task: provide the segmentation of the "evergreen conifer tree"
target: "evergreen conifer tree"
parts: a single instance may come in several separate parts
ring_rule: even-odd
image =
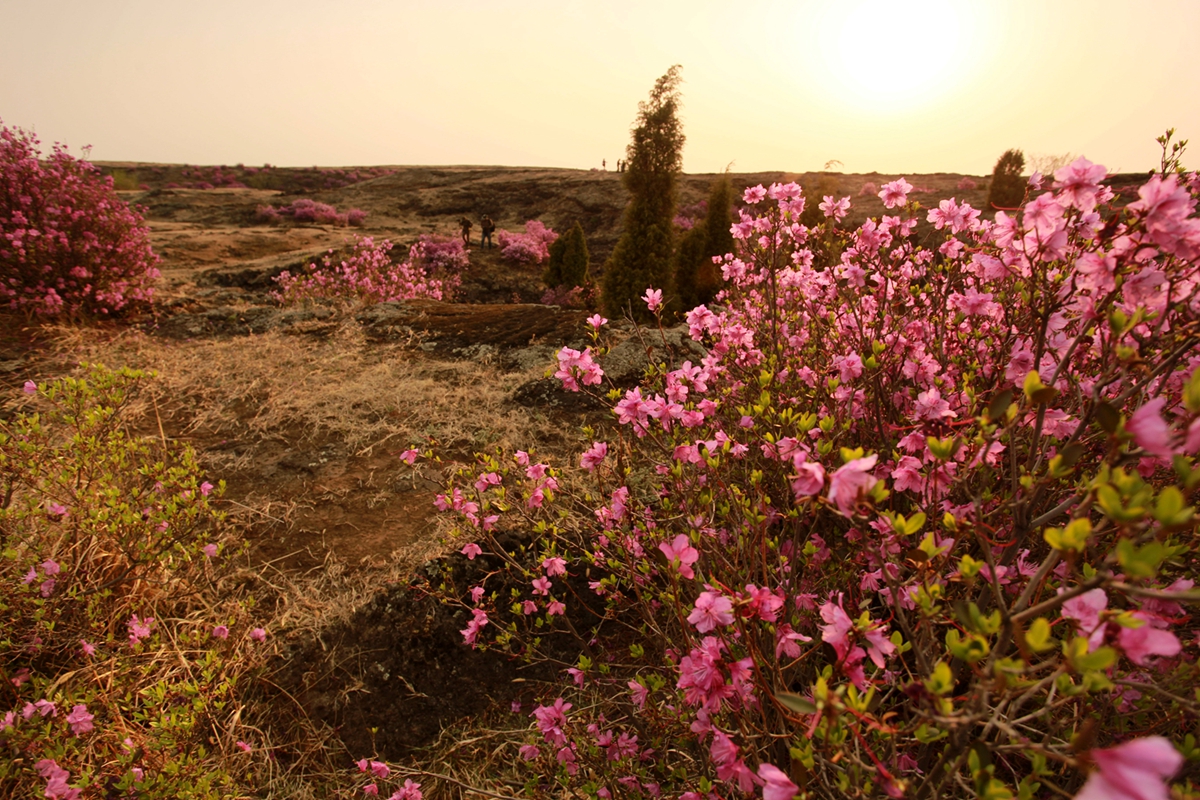
[[[549,258],[542,279],[549,288],[585,286],[589,279],[589,255],[586,242],[586,236],[579,222],[575,222],[570,231],[557,239],[549,246]]]
[[[675,65],[657,80],[648,100],[640,103],[637,121],[627,153],[627,168],[623,175],[624,184],[632,196],[623,218],[623,231],[606,266],[603,282],[603,304],[606,315],[615,318],[631,312],[636,319],[646,320],[651,316],[639,298],[648,287],[660,288],[668,296],[672,289],[673,219],[675,211],[675,182],[682,165],[681,153],[685,138],[678,114],[679,104],[680,65]]]
[[[733,239],[731,229],[732,186],[727,175],[714,182],[709,195],[706,217],[681,237],[675,263],[675,290],[683,311],[711,301],[719,289],[721,277],[719,269],[713,262],[713,258],[733,251]]]
[[[996,163],[992,178],[987,201],[989,208],[993,210],[1004,209],[1012,209],[1020,206],[1024,199],[1027,181],[1021,176],[1025,165],[1024,155],[1020,149],[1010,149],[1005,152]]]

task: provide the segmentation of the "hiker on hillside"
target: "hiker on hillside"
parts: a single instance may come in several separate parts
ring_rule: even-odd
[[[481,247],[492,248],[492,234],[496,227],[489,215],[483,215],[481,222]]]
[[[474,224],[464,215],[459,221],[464,245],[469,247],[470,243],[471,230]]]

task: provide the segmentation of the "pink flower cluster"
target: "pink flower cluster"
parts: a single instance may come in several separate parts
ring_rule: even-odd
[[[511,233],[503,229],[497,232],[497,241],[503,259],[522,264],[539,264],[549,258],[549,245],[558,239],[558,234],[538,220],[528,220],[525,225],[525,233]]]
[[[140,214],[117,196],[111,181],[88,162],[71,157],[63,146],[56,144],[50,156],[42,157],[35,135],[0,124],[0,307],[33,315],[113,315],[153,300],[153,287],[159,276],[157,256],[151,250],[148,231]]]
[[[359,227],[363,225],[368,214],[360,209],[355,208],[343,213],[338,211],[334,206],[307,198],[300,198],[285,206],[259,205],[256,209],[256,220],[263,223],[276,224],[289,219],[301,223],[327,224],[344,227],[349,226]]]
[[[352,255],[338,263],[331,251],[320,264],[310,264],[304,272],[296,275],[286,271],[275,278],[279,288],[272,295],[281,303],[290,304],[309,300],[330,299],[352,300],[362,304],[371,304],[420,298],[447,299],[461,282],[457,274],[438,274],[421,263],[427,256],[428,245],[420,242],[409,250],[409,260],[398,264],[393,263],[389,255],[393,245],[388,239],[378,243],[370,237],[362,237],[354,243]]]

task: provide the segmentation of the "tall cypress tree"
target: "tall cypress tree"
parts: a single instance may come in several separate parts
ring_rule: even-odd
[[[675,288],[681,309],[685,311],[711,301],[720,287],[720,270],[712,261],[714,256],[721,256],[733,251],[733,239],[731,228],[732,187],[728,176],[724,175],[712,184],[708,200],[706,216],[681,238],[675,262]]]
[[[636,319],[647,320],[650,315],[640,297],[648,287],[663,289],[669,295],[672,288],[673,219],[675,211],[675,183],[682,166],[682,149],[685,139],[678,113],[680,102],[679,88],[681,67],[675,64],[655,83],[648,100],[640,103],[637,121],[627,153],[627,167],[622,180],[632,196],[623,217],[623,231],[606,266],[603,282],[603,306],[607,315],[614,318],[631,312]]]

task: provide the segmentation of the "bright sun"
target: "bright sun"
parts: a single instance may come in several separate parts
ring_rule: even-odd
[[[925,106],[957,87],[965,76],[965,62],[970,60],[966,32],[968,6],[949,0],[924,0],[909,2],[894,0],[858,0],[832,6],[824,27],[831,34],[824,37],[825,63],[833,66],[837,93],[842,100],[863,110],[888,111]]]

